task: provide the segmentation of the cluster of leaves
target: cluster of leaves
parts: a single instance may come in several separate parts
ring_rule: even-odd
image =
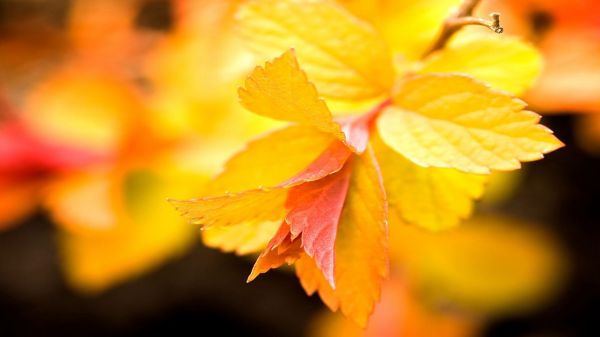
[[[289,126],[255,140],[228,161],[222,173],[210,183],[204,198],[171,202],[193,223],[202,226],[206,243],[226,250],[247,253],[266,247],[256,262],[248,280],[285,263],[294,264],[301,284],[309,295],[317,292],[332,310],[338,309],[360,325],[365,325],[380,295],[381,282],[388,274],[388,224],[404,223],[432,230],[440,230],[454,226],[471,212],[472,200],[481,195],[486,177],[492,170],[518,170],[520,162],[537,160],[563,145],[548,129],[539,124],[539,116],[525,109],[525,103],[511,95],[522,93],[539,71],[539,58],[534,49],[521,41],[478,35],[452,41],[447,47],[418,62],[395,62],[394,49],[372,25],[357,18],[340,5],[327,1],[295,0],[257,0],[244,5],[238,11],[240,33],[254,50],[272,60],[252,72],[239,92],[242,105],[256,114],[293,123]],[[368,107],[367,112],[333,118],[330,108],[341,106]]]

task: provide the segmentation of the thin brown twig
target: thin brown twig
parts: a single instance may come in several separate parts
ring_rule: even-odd
[[[482,0],[465,0],[455,12],[446,19],[442,28],[442,31],[433,45],[423,56],[423,59],[434,52],[443,48],[454,34],[467,25],[479,25],[487,27],[497,33],[502,33],[503,29],[500,25],[500,15],[497,13],[490,14],[491,20],[481,19],[483,18],[473,17],[473,12]]]

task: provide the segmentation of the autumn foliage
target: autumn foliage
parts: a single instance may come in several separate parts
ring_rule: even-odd
[[[306,330],[290,329],[292,335],[307,332],[314,337],[352,336],[377,337],[479,336],[494,319],[529,312],[549,300],[568,279],[571,265],[587,286],[588,260],[569,261],[568,257],[592,252],[594,235],[582,224],[596,225],[597,219],[582,210],[595,207],[597,184],[579,170],[593,175],[600,146],[600,30],[596,3],[584,0],[92,0],[0,4],[0,179],[0,247],[5,239],[11,252],[0,263],[0,288],[22,281],[17,273],[47,262],[34,252],[53,260],[55,286],[68,293],[57,313],[81,305],[99,317],[106,311],[105,297],[144,296],[139,303],[153,320],[160,301],[169,308],[192,305],[194,325],[197,310],[236,312],[249,325],[275,322],[285,329],[294,324],[271,318],[273,304],[259,292],[280,282],[292,282],[297,298],[268,293],[286,306],[284,311]],[[40,298],[23,291],[24,307],[55,298],[38,289]],[[30,229],[44,232],[53,254],[27,234]],[[31,253],[26,264],[13,256],[11,246]],[[222,292],[233,288],[243,294],[234,305]],[[260,295],[260,311],[244,297],[255,290]],[[131,308],[124,305],[115,322],[130,321]],[[20,310],[7,310],[9,318],[22,315]],[[306,309],[289,303],[300,301],[311,307]],[[147,330],[147,319],[135,320]],[[312,321],[316,308],[324,311]]]
[[[391,215],[406,224],[436,231],[452,227],[470,214],[473,200],[481,195],[486,176],[495,170],[505,171],[521,168],[521,162],[534,161],[564,145],[539,123],[540,116],[525,109],[527,104],[511,95],[523,93],[538,71],[538,56],[533,48],[517,39],[501,39],[478,34],[458,39],[423,59],[396,64],[391,51],[397,47],[371,24],[356,17],[340,5],[325,1],[259,0],[241,6],[237,14],[240,33],[255,51],[270,59],[264,66],[256,67],[239,90],[240,104],[254,113],[292,124],[254,140],[227,162],[222,173],[212,180],[203,198],[171,201],[188,221],[202,227],[209,243],[228,251],[249,252],[242,246],[218,238],[241,232],[260,239],[267,245],[256,262],[248,280],[286,263],[295,265],[300,282],[309,295],[317,291],[326,304],[364,327],[379,297],[381,285],[389,270],[388,233]],[[339,106],[352,107],[353,114],[337,112]]]

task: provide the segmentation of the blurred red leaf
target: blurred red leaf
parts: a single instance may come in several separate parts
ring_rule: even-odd
[[[53,144],[45,140],[41,140],[31,133],[19,122],[11,121],[0,126],[0,172],[18,172],[22,174],[26,172],[33,172],[62,171],[100,162],[106,160],[107,156],[103,154],[99,154],[85,150],[61,145]]]

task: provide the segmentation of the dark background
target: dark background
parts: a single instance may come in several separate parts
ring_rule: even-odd
[[[276,270],[246,286],[245,280],[251,268],[251,261],[202,247],[199,243],[187,254],[138,279],[128,281],[98,296],[82,297],[70,290],[61,275],[52,225],[44,213],[39,212],[23,224],[0,234],[0,336],[133,336],[172,335],[185,332],[196,335],[228,335],[292,337],[303,336],[311,320],[322,308],[319,299],[306,297],[294,275]],[[492,323],[485,335],[491,337],[514,336],[600,336],[596,312],[600,304],[600,157],[594,157],[581,150],[574,141],[574,125],[576,114],[544,117],[544,123],[554,130],[567,147],[549,155],[545,160],[525,165],[523,181],[513,197],[497,207],[503,213],[544,224],[562,240],[571,261],[571,276],[563,292],[544,308],[524,316],[502,318]],[[0,39],[9,33],[9,26],[19,20],[46,21],[60,31],[69,5],[68,1],[0,0]],[[171,24],[169,1],[146,1],[137,23],[147,29],[168,30]]]

